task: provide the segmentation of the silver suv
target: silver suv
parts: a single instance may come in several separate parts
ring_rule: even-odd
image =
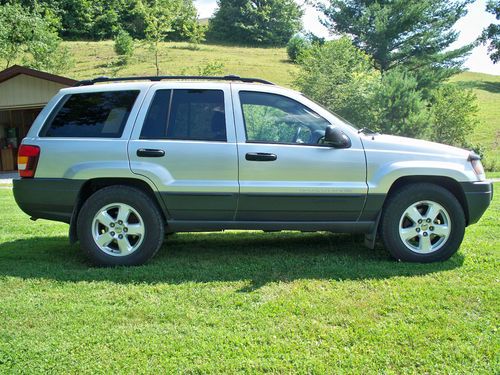
[[[283,230],[365,233],[365,245],[373,247],[378,234],[394,258],[405,261],[426,262],[445,260],[457,251],[463,239],[465,227],[478,221],[492,199],[492,185],[485,177],[479,157],[470,151],[425,141],[379,134],[355,127],[297,92],[277,86],[263,80],[227,76],[223,77],[134,77],[115,79],[100,78],[82,82],[76,87],[61,90],[42,111],[20,147],[18,159],[20,178],[14,181],[15,198],[20,208],[34,219],[41,218],[69,223],[70,241],[80,241],[82,249],[95,264],[109,266],[143,264],[156,253],[168,233],[233,229],[274,231]]]

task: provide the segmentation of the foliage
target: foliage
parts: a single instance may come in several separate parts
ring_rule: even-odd
[[[288,42],[286,48],[289,59],[293,62],[297,62],[300,54],[301,54],[311,47],[310,41],[304,37],[300,35],[294,35]]]
[[[303,14],[303,10],[296,4],[294,0],[265,0],[261,1],[251,0],[218,0],[218,8],[209,23],[208,37],[213,40],[224,42],[229,42],[250,45],[257,45],[278,46],[285,45],[293,34],[297,32],[301,29],[301,18]]]
[[[51,72],[58,72],[63,70],[69,66],[71,62],[68,50],[60,46],[61,41],[56,31],[57,19],[48,11],[45,16],[36,11],[31,11],[18,4],[7,4],[0,7],[0,58],[5,61],[5,67],[8,67],[16,61],[20,60],[26,66]]]
[[[376,129],[384,133],[419,138],[426,138],[428,135],[428,129],[430,121],[430,117],[427,108],[427,103],[422,97],[421,93],[418,89],[418,83],[414,76],[406,71],[398,69],[394,69],[382,74],[380,82],[374,86],[373,96],[369,105],[373,113],[373,124]]]
[[[349,39],[344,37],[338,40],[327,42],[322,46],[315,45],[299,57],[300,70],[296,78],[296,84],[302,92],[332,111],[361,127],[365,126],[389,134],[428,139],[459,146],[469,146],[466,142],[474,128],[477,109],[475,98],[471,92],[451,85],[444,85],[431,91],[431,99],[426,99],[418,85],[417,78],[405,69],[392,69],[379,75],[371,65],[369,58],[352,44]]]
[[[432,104],[431,108],[433,119],[433,124],[430,129],[430,139],[434,141],[460,147],[465,147],[470,146],[470,135],[478,123],[477,115],[478,109],[476,95],[470,90],[464,89],[452,84],[446,84],[433,91]]]
[[[60,36],[68,40],[100,40],[113,38],[119,30],[126,30],[133,38],[142,39],[146,38],[147,19],[147,8],[142,6],[143,0],[16,0],[24,7],[30,9],[48,9],[61,19]],[[169,32],[169,38],[175,40],[187,39],[183,30],[190,27],[197,22],[197,13],[192,0],[171,0],[178,2],[182,8],[181,12],[176,13]],[[1,5],[13,0],[0,0]]]
[[[336,113],[360,126],[371,126],[371,115],[367,109],[372,94],[373,86],[378,81],[378,74],[373,68],[367,55],[352,45],[348,37],[337,40],[325,42],[323,46],[315,44],[307,52],[299,57],[300,70],[296,76],[295,85],[306,95]]]
[[[206,25],[200,24],[196,7],[194,5],[193,0],[173,0],[180,2],[180,10],[176,15],[172,25],[172,31],[169,35],[169,39],[174,40],[184,40],[196,45],[204,41]]]
[[[466,14],[466,6],[473,0],[403,0],[385,1],[359,0],[330,0],[327,4],[320,2],[317,6],[326,16],[324,23],[331,31],[352,37],[353,43],[372,57],[376,69],[385,72],[397,67],[411,71],[417,80],[419,88],[428,88],[437,87],[440,83],[461,70],[464,58],[473,48],[472,44],[456,49],[448,49],[458,39],[458,32],[452,28],[456,21]]]
[[[496,64],[500,59],[500,24],[490,24],[483,32],[479,40],[481,42],[488,45],[488,51],[489,51],[491,60]],[[500,20],[500,0],[490,0],[487,4],[486,10],[490,13],[494,14],[497,21]]]
[[[114,42],[114,49],[116,53],[120,58],[123,63],[127,63],[132,56],[134,51],[134,42],[132,37],[124,30],[120,30],[115,37]]]
[[[207,63],[198,67],[197,74],[200,76],[219,76],[223,74],[224,69],[224,65],[221,61],[215,60]]]
[[[145,0],[145,3],[140,3],[140,7],[145,17],[146,26],[145,33],[145,40],[153,53],[155,59],[156,75],[160,75],[160,64],[159,60],[160,48],[160,42],[164,41],[169,33],[172,31],[173,24],[182,10],[182,3],[176,0]]]
[[[186,23],[183,27],[183,35],[185,35],[187,39],[191,44],[190,48],[194,50],[199,49],[199,44],[205,40],[205,35],[207,26],[202,24],[198,22],[194,22],[190,23]]]

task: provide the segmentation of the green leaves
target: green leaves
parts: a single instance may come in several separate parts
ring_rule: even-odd
[[[218,0],[219,7],[214,16],[210,21],[208,34],[211,39],[223,42],[229,42],[250,45],[257,45],[255,44],[275,46],[285,45],[294,33],[300,30],[303,11],[293,0],[264,0],[260,1],[248,0]]]
[[[483,32],[480,38],[479,37],[479,42],[488,45],[488,51],[489,51],[491,60],[495,63],[500,62],[500,24],[490,24]],[[500,0],[490,0],[487,4],[486,10],[490,13],[494,14],[497,20],[500,20]]]
[[[370,100],[373,85],[377,82],[379,73],[374,70],[368,56],[352,44],[348,38],[342,38],[338,40],[326,42],[323,46],[315,45],[299,56],[300,70],[296,77],[295,83],[304,94],[317,101],[332,111],[337,113],[359,126],[371,126],[370,116],[367,107]]]
[[[296,77],[295,83],[304,94],[360,127],[369,127],[385,133],[426,139],[462,147],[469,147],[468,138],[477,122],[476,117],[478,109],[475,96],[469,91],[447,84],[432,89],[422,90],[419,85],[419,75],[404,68],[397,68],[381,73],[374,68],[371,59],[365,53],[354,46],[347,37],[338,40],[327,42],[322,46],[316,45],[300,55],[299,60],[300,70]]]
[[[471,0],[450,1],[446,0],[396,0],[388,2],[365,0],[330,0],[328,4],[321,3],[316,6],[326,15],[325,25],[335,33],[350,36],[356,46],[372,56],[375,68],[382,72],[397,68],[403,68],[415,73],[420,88],[429,85],[435,88],[437,83],[442,82],[461,69],[464,57],[474,48],[470,45],[457,49],[449,50],[448,47],[457,40],[458,34],[452,27],[458,19],[466,14],[466,6]]]
[[[71,62],[68,51],[60,46],[61,40],[57,34],[54,23],[57,23],[57,19],[49,12],[46,17],[35,11],[31,11],[17,4],[7,4],[0,7],[0,59],[5,60],[5,67],[8,67],[16,62],[21,61],[23,65],[42,70],[53,72],[58,72],[64,70]]]
[[[429,125],[430,116],[427,110],[427,105],[417,87],[418,83],[414,76],[403,70],[394,69],[383,74],[380,81],[376,86],[373,93],[370,106],[373,112],[373,120],[376,128],[385,133],[420,138],[425,138],[427,134],[427,129]]]

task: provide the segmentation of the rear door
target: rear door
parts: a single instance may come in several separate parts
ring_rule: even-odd
[[[240,195],[236,220],[283,221],[356,221],[361,213],[367,194],[365,157],[363,148],[355,129],[297,93],[270,86],[233,84],[233,94],[238,142]],[[332,124],[342,128],[350,137],[352,144],[351,148],[337,149],[321,143],[326,127]]]
[[[156,186],[164,201],[171,219],[176,220],[202,220],[220,221],[233,220],[237,204],[238,188],[238,175],[237,152],[231,101],[230,88],[229,84],[203,83],[202,90],[199,83],[160,83],[153,86],[145,100],[150,105],[144,105],[139,114],[128,148],[129,157],[132,171],[148,178]]]

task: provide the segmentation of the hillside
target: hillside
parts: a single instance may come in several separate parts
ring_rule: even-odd
[[[296,67],[289,62],[284,48],[253,48],[213,45],[201,45],[198,50],[192,49],[188,43],[164,43],[161,60],[162,74],[199,74],[198,69],[210,63],[219,62],[224,65],[223,74],[233,74],[267,79],[281,85],[291,87]],[[75,57],[75,66],[66,74],[70,77],[80,79],[101,76],[154,75],[155,71],[151,54],[145,46],[139,46],[130,64],[124,67],[116,64],[116,57],[113,50],[113,42],[109,41],[102,42],[68,42],[64,43],[72,50]],[[452,79],[464,87],[473,89],[478,97],[480,111],[479,115],[481,123],[474,131],[472,143],[481,143],[485,148],[487,159],[496,163],[496,169],[500,169],[500,76],[495,76],[478,73],[466,72]]]

